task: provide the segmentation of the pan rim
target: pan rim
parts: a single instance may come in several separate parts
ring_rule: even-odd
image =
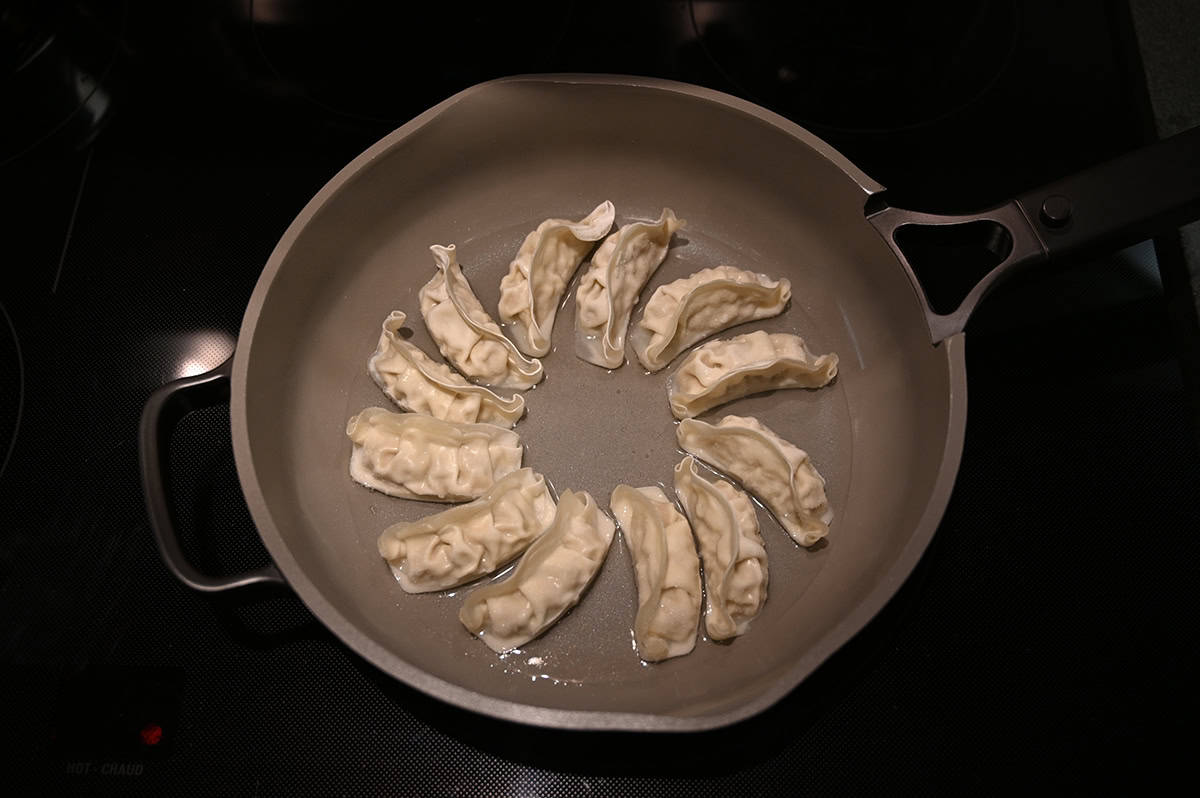
[[[686,716],[546,708],[495,698],[449,682],[416,667],[385,648],[345,617],[306,575],[282,537],[259,484],[249,437],[246,394],[250,354],[257,324],[271,288],[296,240],[312,219],[351,178],[383,154],[462,101],[495,86],[518,83],[563,83],[633,87],[684,94],[741,112],[773,126],[804,143],[842,171],[869,196],[884,189],[823,140],[793,122],[752,103],[715,90],[663,79],[618,75],[553,74],[512,76],[474,85],[446,99],[380,139],[344,167],[313,196],[288,227],[270,255],[254,289],[243,318],[233,362],[230,407],[232,441],[239,481],[260,538],[293,591],[336,637],[381,671],[432,697],[493,718],[556,729],[607,731],[699,732],[728,726],[760,714],[794,689],[867,624],[902,586],[927,548],[946,509],[960,463],[966,423],[966,378],[963,333],[956,334],[935,347],[945,354],[950,391],[942,461],[926,506],[902,551],[877,584],[770,688],[753,700],[721,713]]]

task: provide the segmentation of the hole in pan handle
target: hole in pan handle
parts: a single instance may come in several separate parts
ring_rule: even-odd
[[[139,441],[142,480],[150,526],[155,536],[162,559],[174,575],[187,586],[203,592],[217,593],[255,585],[271,584],[283,586],[287,583],[273,564],[242,574],[225,577],[215,577],[204,574],[194,568],[184,555],[173,521],[164,476],[164,469],[171,432],[183,417],[191,411],[224,403],[229,400],[232,363],[232,358],[207,373],[172,381],[156,389],[147,400],[141,418]]]
[[[925,312],[932,340],[935,344],[963,330],[974,308],[995,284],[1021,268],[1039,263],[1091,258],[1145,239],[1200,218],[1200,128],[1194,128],[1024,194],[1002,205],[977,213],[958,215],[931,214],[890,207],[884,191],[868,198],[865,216],[887,243],[907,272]]]

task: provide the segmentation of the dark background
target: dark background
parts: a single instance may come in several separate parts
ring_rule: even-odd
[[[149,392],[165,381],[216,366],[231,352],[245,303],[278,236],[316,190],[356,153],[427,107],[476,81],[527,71],[589,71],[655,75],[704,84],[762,103],[814,130],[888,187],[894,204],[930,211],[973,211],[1156,138],[1172,83],[1144,73],[1187,21],[1120,2],[861,4],[620,3],[430,4],[417,12],[395,3],[193,2],[1,3],[0,183],[3,193],[0,315],[0,757],[19,794],[723,795],[728,793],[998,791],[1037,785],[1064,791],[1132,790],[1187,774],[1197,715],[1197,428],[1195,300],[1178,236],[1006,284],[987,300],[967,331],[970,411],[962,469],[942,527],[913,576],[876,620],[800,687],[764,715],[726,730],[683,737],[568,733],[513,726],[445,706],[392,681],[346,649],[284,590],[220,599],[189,592],[160,563],[144,516],[136,450],[137,415]],[[168,473],[190,558],[210,573],[232,573],[267,562],[241,498],[229,443],[227,407],[191,414],[174,434]]]

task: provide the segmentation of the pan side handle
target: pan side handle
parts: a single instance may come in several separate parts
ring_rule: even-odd
[[[139,442],[142,480],[148,516],[163,561],[175,576],[187,586],[203,592],[216,593],[259,584],[287,585],[280,572],[272,565],[234,576],[215,577],[204,574],[195,569],[184,555],[174,524],[164,474],[164,469],[171,432],[183,417],[191,411],[227,402],[230,395],[232,358],[211,371],[165,384],[153,392],[145,404],[141,418]]]
[[[988,291],[1002,279],[1030,265],[1092,257],[1112,251],[1200,218],[1200,128],[1193,129],[1026,193],[1009,202],[978,213],[959,215],[930,214],[890,207],[884,191],[868,198],[864,213],[907,271],[926,316],[933,343],[939,342],[963,330],[972,312]]]

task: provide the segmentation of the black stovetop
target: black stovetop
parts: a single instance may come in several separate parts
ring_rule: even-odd
[[[283,590],[219,600],[188,591],[160,563],[144,516],[136,453],[137,415],[150,390],[173,378],[213,367],[231,352],[245,303],[278,236],[313,193],[348,160],[392,128],[454,91],[489,77],[528,71],[591,71],[656,75],[710,85],[763,103],[814,129],[889,188],[896,204],[936,211],[970,211],[1136,146],[1149,130],[1139,61],[1123,3],[1027,1],[872,13],[822,1],[787,11],[736,3],[442,5],[417,19],[394,11],[327,10],[325,3],[67,5],[36,23],[58,31],[57,51],[79,69],[96,124],[69,124],[29,151],[9,140],[0,175],[6,198],[0,336],[0,698],[7,777],[36,794],[652,795],[1005,788],[1041,783],[1076,790],[1138,784],[1170,775],[1194,737],[1200,640],[1192,617],[1198,556],[1196,404],[1180,373],[1189,328],[1168,315],[1157,254],[1149,242],[1102,261],[1019,279],[995,291],[967,330],[970,412],[962,469],[944,522],[916,572],[876,621],[774,709],[731,729],[693,736],[578,734],[517,727],[447,707],[389,679],[351,653]],[[191,559],[213,573],[232,573],[267,562],[238,489],[225,407],[191,414],[174,435],[169,474]]]

